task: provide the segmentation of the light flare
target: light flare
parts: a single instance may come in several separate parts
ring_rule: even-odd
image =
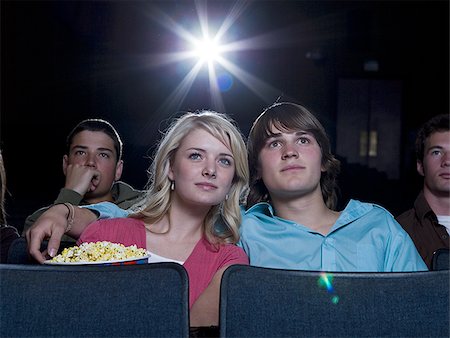
[[[335,294],[335,291],[333,285],[333,275],[328,273],[321,273],[318,282],[319,287],[324,288],[326,288],[327,292],[332,295],[331,301],[335,306],[339,301],[339,296]]]
[[[153,55],[153,60],[147,64],[156,67],[193,59],[197,61],[174,91],[158,110],[160,114],[167,109],[181,106],[199,72],[205,69],[208,73],[209,90],[212,109],[219,111],[225,111],[225,106],[222,98],[220,80],[217,75],[219,68],[222,74],[225,69],[229,78],[228,83],[232,86],[234,77],[240,81],[255,94],[267,103],[273,102],[273,99],[279,96],[280,91],[262,80],[239,67],[227,59],[225,54],[247,50],[269,48],[271,44],[279,43],[280,38],[269,41],[264,36],[244,39],[240,41],[226,41],[226,34],[249,5],[248,1],[236,1],[214,33],[209,24],[206,2],[196,1],[195,8],[198,21],[198,30],[192,27],[186,28],[181,25],[179,20],[175,20],[159,9],[153,8],[150,15],[152,19],[173,33],[179,38],[185,42],[183,47],[178,51]],[[200,37],[194,36],[197,32]]]

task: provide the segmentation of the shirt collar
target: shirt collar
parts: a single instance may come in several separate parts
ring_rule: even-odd
[[[369,203],[362,203],[359,201],[350,199],[348,203],[345,208],[341,213],[336,222],[333,228],[336,228],[348,224],[353,221],[360,218],[366,214],[373,209],[373,204]]]
[[[373,209],[373,205],[370,203],[362,203],[358,201],[354,200],[350,200],[344,210],[342,211],[333,228],[336,228],[347,224],[353,221],[353,220],[358,219]],[[265,202],[261,202],[254,205],[244,212],[246,214],[259,212],[268,216],[275,217],[273,207],[269,203]]]
[[[244,212],[247,214],[255,212],[260,212],[269,216],[275,217],[273,208],[269,203],[265,202],[260,202],[256,204],[255,204]]]
[[[417,197],[414,203],[414,207],[416,211],[417,215],[421,220],[430,217],[436,220],[437,222],[437,219],[434,213],[428,203],[424,195],[423,189]]]

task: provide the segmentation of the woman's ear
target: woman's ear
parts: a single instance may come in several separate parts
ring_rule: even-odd
[[[171,162],[169,159],[168,164],[168,178],[172,181],[176,180],[175,179],[175,176],[173,171],[172,168]]]

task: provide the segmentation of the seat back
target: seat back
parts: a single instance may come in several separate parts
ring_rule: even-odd
[[[32,258],[28,255],[27,246],[27,240],[23,237],[19,237],[12,242],[8,251],[7,262],[9,264],[36,264],[37,262]],[[76,242],[62,241],[60,245],[59,251],[61,252],[64,248],[74,246],[76,245]],[[47,247],[49,241],[43,241],[41,245],[40,252],[44,251]]]
[[[232,265],[224,273],[222,279],[220,305],[220,337],[318,337],[322,336],[343,337],[367,337],[449,337],[449,271],[443,271],[396,273],[328,273],[272,269],[238,265]]]
[[[449,255],[450,250],[446,248],[441,248],[435,251],[433,255],[431,270],[450,270],[450,253]]]
[[[51,337],[189,337],[188,278],[185,268],[177,263],[155,263],[123,266],[57,266],[1,264],[0,269],[1,300],[0,305],[0,337],[28,337],[32,336]]]

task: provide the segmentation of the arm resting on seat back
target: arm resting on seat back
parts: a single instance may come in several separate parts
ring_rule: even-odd
[[[80,208],[83,208],[88,209],[97,214],[98,218],[98,219],[121,218],[127,217],[129,215],[129,211],[126,210],[119,207],[115,204],[110,202],[101,202],[99,203],[81,206]]]
[[[80,194],[75,191],[66,188],[62,188],[57,198],[52,205],[40,208],[26,218],[23,230],[21,235],[25,236],[26,231],[31,227],[42,214],[50,208],[55,205],[63,203],[69,203],[75,206],[80,204],[83,198]]]
[[[62,237],[66,232],[68,224],[69,208],[65,204],[60,204],[52,207],[42,214],[29,230],[27,230],[25,235],[27,239],[28,247],[28,251],[32,257],[42,264],[48,257],[54,257],[58,251]],[[88,209],[74,206],[73,209],[73,224],[66,234],[77,239],[86,227],[97,219],[97,215]],[[48,238],[48,248],[43,252],[40,251],[42,241]]]

